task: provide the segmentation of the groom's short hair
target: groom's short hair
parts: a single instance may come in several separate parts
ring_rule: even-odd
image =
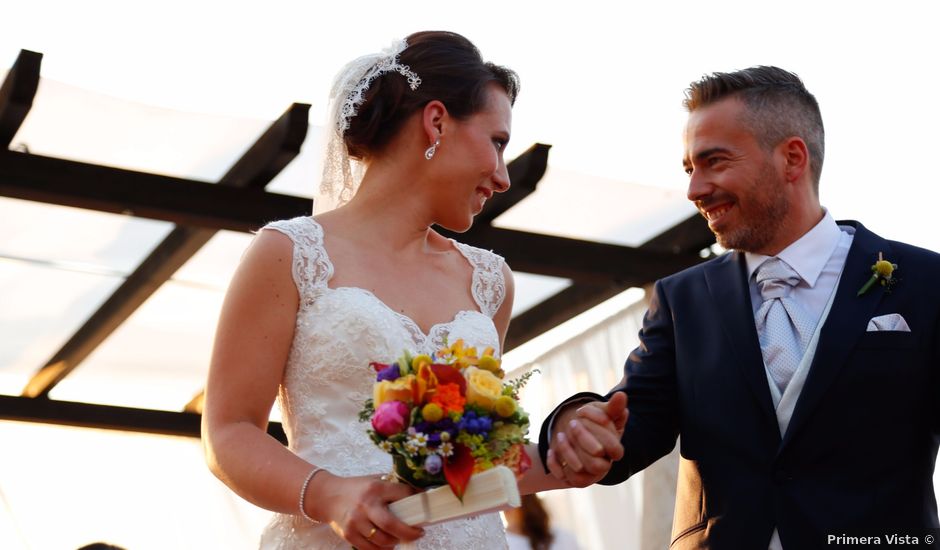
[[[824,156],[824,128],[817,100],[806,88],[800,78],[795,74],[777,67],[769,66],[757,66],[729,73],[716,72],[705,76],[689,85],[683,105],[691,113],[697,109],[731,97],[739,98],[745,106],[745,122],[764,150],[770,150],[786,138],[793,136],[800,137],[806,143],[811,159],[811,171],[817,194]]]

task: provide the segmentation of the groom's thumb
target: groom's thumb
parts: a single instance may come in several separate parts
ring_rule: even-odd
[[[624,429],[628,417],[627,402],[627,397],[625,392],[619,391],[613,394],[606,404],[606,413],[615,426],[618,431]]]

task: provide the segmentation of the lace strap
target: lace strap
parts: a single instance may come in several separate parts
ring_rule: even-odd
[[[309,306],[314,298],[325,288],[333,273],[333,267],[329,260],[324,248],[322,227],[311,217],[303,216],[287,220],[275,221],[264,226],[262,230],[269,229],[278,231],[289,237],[293,241],[292,274],[301,299],[301,307]]]
[[[506,294],[506,285],[503,272],[504,258],[492,252],[454,241],[456,247],[474,268],[471,286],[471,293],[480,310],[489,317],[493,317],[501,306]]]

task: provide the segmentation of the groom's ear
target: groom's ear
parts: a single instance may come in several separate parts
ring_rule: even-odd
[[[777,150],[783,162],[783,173],[785,178],[788,183],[795,183],[801,180],[805,176],[809,176],[809,170],[810,158],[807,145],[803,139],[795,136],[784,139],[778,146]]]

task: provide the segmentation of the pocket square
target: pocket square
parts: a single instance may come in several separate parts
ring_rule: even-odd
[[[900,314],[894,313],[875,317],[870,320],[867,326],[867,332],[886,331],[910,332],[911,330],[905,319]]]

